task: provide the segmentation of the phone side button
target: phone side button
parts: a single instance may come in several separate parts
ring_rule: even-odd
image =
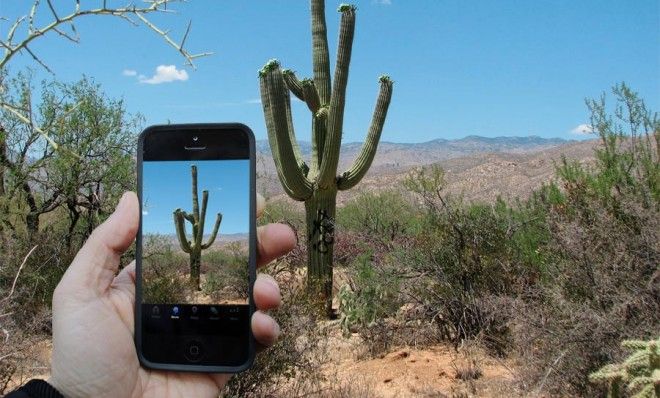
[[[197,362],[202,359],[204,353],[202,344],[200,342],[193,340],[186,343],[184,350],[184,355],[187,360],[191,362]]]

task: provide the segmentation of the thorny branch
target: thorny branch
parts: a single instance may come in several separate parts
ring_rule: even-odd
[[[135,26],[139,25],[132,17],[136,17],[148,28],[162,37],[166,43],[176,49],[186,60],[186,64],[195,69],[194,60],[198,58],[214,54],[211,52],[193,54],[186,50],[184,46],[191,29],[191,22],[189,22],[180,43],[175,42],[170,36],[168,31],[162,29],[148,19],[146,15],[156,13],[170,13],[174,11],[168,8],[168,3],[181,2],[185,0],[145,0],[146,5],[139,7],[132,1],[123,7],[108,7],[106,0],[102,1],[102,7],[82,10],[80,0],[75,0],[75,8],[70,14],[63,16],[59,14],[50,0],[45,0],[52,16],[52,21],[37,29],[35,19],[41,0],[34,0],[28,14],[18,17],[10,27],[5,39],[0,39],[0,51],[5,50],[0,59],[0,94],[4,89],[2,81],[7,63],[17,54],[26,53],[51,74],[55,74],[48,66],[29,46],[36,38],[43,36],[52,31],[65,39],[74,43],[79,43],[79,37],[74,21],[81,17],[89,15],[104,15],[117,17],[125,20]],[[0,108],[4,109],[42,135],[55,150],[59,149],[58,145],[48,134],[45,128],[36,126],[31,122],[31,115],[26,115],[17,107],[2,101],[0,101]],[[21,39],[15,40],[16,34],[26,22],[26,36]],[[63,29],[68,26],[72,32],[69,33]],[[0,20],[8,20],[7,18],[0,16]]]
[[[168,13],[173,11],[167,8],[168,3],[178,2],[182,0],[155,0],[147,2],[148,6],[138,7],[132,2],[123,7],[116,8],[108,7],[104,0],[102,7],[91,9],[81,9],[80,1],[76,1],[75,9],[69,14],[65,16],[59,16],[50,0],[47,3],[54,20],[39,28],[35,28],[35,15],[40,4],[40,0],[35,0],[29,14],[17,18],[8,31],[6,39],[0,41],[0,46],[4,48],[4,53],[0,61],[0,70],[4,69],[13,56],[24,51],[29,53],[45,68],[50,71],[45,63],[41,62],[29,49],[28,45],[35,39],[52,31],[69,40],[76,43],[80,40],[73,21],[85,15],[105,15],[119,17],[135,25],[138,25],[130,16],[134,16],[141,20],[148,28],[164,38],[166,42],[180,53],[191,67],[195,68],[193,60],[200,57],[211,55],[211,52],[193,54],[185,49],[184,45],[191,28],[190,22],[180,43],[175,42],[170,36],[168,32],[160,28],[144,16],[153,13]],[[19,41],[13,41],[18,28],[28,19],[27,36]],[[67,25],[71,28],[73,35],[67,33],[60,28]]]

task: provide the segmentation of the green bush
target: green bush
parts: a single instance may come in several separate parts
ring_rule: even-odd
[[[319,330],[317,323],[323,316],[318,310],[319,306],[311,302],[304,288],[297,284],[280,283],[283,298],[282,306],[270,313],[278,322],[281,328],[281,333],[277,343],[256,357],[254,365],[248,370],[232,377],[222,392],[222,397],[288,397],[292,388],[298,385],[311,386],[313,391],[318,391],[325,379],[320,369],[323,364],[323,358],[316,355],[323,351],[324,345],[328,340],[327,329]],[[293,276],[287,274],[286,279]]]
[[[549,239],[538,249],[551,255],[541,283],[529,287],[525,293],[514,297],[508,306],[518,352],[523,360],[524,378],[529,382],[545,382],[546,389],[552,393],[567,393],[594,396],[604,391],[589,383],[587,376],[605,364],[624,358],[618,341],[634,338],[651,338],[660,328],[657,315],[660,311],[660,290],[657,282],[660,257],[660,212],[658,142],[660,124],[656,114],[648,111],[634,92],[623,84],[613,87],[616,102],[612,116],[607,109],[604,96],[598,101],[588,101],[592,116],[592,125],[601,141],[596,153],[597,163],[591,167],[563,159],[557,166],[557,181],[545,187],[533,198],[533,204],[544,211]]]
[[[402,304],[399,292],[400,280],[395,270],[388,265],[377,267],[372,263],[370,254],[359,256],[349,270],[348,283],[341,287],[338,294],[339,304],[339,310],[341,314],[341,326],[345,336],[350,336],[352,332],[357,332],[364,336],[373,356],[389,346],[383,335],[387,330],[383,327],[386,319],[393,316]]]
[[[204,274],[205,279],[202,285],[202,291],[216,301],[229,300],[241,300],[248,297],[248,260],[247,255],[241,248],[239,243],[235,242],[227,245],[226,249],[207,252],[203,254],[202,260],[202,264],[205,269]]]
[[[388,243],[398,240],[407,235],[416,233],[420,231],[419,218],[419,211],[399,191],[389,190],[377,193],[364,192],[337,210],[337,223],[344,229],[372,237],[383,242]]]
[[[143,243],[143,259],[142,276],[143,302],[150,303],[180,303],[185,301],[186,297],[186,292],[190,289],[187,285],[187,280],[180,270],[188,270],[188,257],[183,253],[174,251],[171,238],[165,235],[153,235],[145,235]]]
[[[294,202],[288,199],[275,199],[267,201],[265,209],[259,220],[260,225],[277,222],[286,222],[299,231],[303,230],[305,226],[304,209],[301,203]]]

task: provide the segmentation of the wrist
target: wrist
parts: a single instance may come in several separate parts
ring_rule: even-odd
[[[24,385],[14,392],[9,394],[8,397],[16,396],[17,397],[44,398],[65,398],[56,387],[49,383],[43,380],[39,379],[32,379]]]
[[[55,379],[51,376],[50,378],[45,381],[52,389],[56,391],[60,394],[59,396],[55,395],[54,397],[59,397],[64,398],[65,396],[64,390],[63,386],[59,385]]]

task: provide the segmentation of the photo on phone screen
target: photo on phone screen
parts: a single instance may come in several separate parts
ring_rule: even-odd
[[[158,369],[212,371],[230,372],[243,370],[250,365],[254,351],[250,322],[252,307],[250,297],[255,264],[254,189],[254,138],[247,127],[240,125],[171,125],[150,127],[143,134],[138,162],[141,221],[137,244],[138,309],[136,313],[136,342],[140,359],[145,366]]]
[[[144,162],[143,170],[142,245],[142,260],[143,304],[247,305],[248,295],[249,218],[249,160],[240,160],[162,161]]]

